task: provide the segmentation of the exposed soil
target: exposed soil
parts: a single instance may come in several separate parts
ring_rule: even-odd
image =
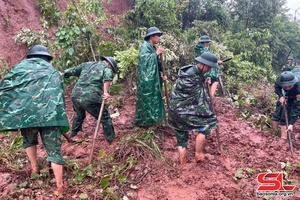
[[[251,126],[251,122],[246,122],[236,117],[238,110],[225,99],[217,97],[216,101],[220,130],[221,140],[224,146],[225,156],[230,160],[231,170],[226,169],[220,159],[221,157],[216,139],[216,131],[212,132],[208,138],[205,145],[206,160],[201,163],[196,163],[194,159],[196,134],[190,133],[190,141],[188,149],[188,164],[184,167],[180,167],[174,132],[170,127],[150,127],[159,137],[157,142],[166,160],[149,158],[139,160],[127,176],[127,182],[117,189],[118,193],[126,195],[130,199],[148,200],[161,199],[169,200],[212,199],[262,199],[255,196],[258,185],[257,178],[258,173],[270,171],[289,171],[289,175],[285,180],[287,184],[291,184],[288,180],[300,180],[300,139],[299,135],[300,129],[300,121],[297,122],[293,134],[294,156],[289,152],[288,144],[279,137]],[[0,165],[0,199],[38,199],[42,200],[55,199],[53,192],[55,185],[53,174],[48,174],[49,168],[45,160],[46,154],[43,145],[38,144],[38,159],[44,176],[37,179],[30,179],[29,166],[25,152],[20,152],[16,155],[7,155],[8,159]],[[41,30],[39,23],[40,12],[35,8],[35,1],[25,0],[1,0],[0,5],[0,57],[4,57],[8,64],[12,66],[22,60],[28,51],[26,45],[16,45],[12,38],[23,26],[35,30]],[[104,150],[107,154],[118,150],[121,138],[146,129],[137,128],[132,125],[135,108],[135,95],[125,94],[122,98],[123,105],[117,109],[121,115],[113,119],[116,135],[115,141],[111,146],[106,142],[100,129],[94,153],[94,162],[103,162],[98,155],[99,150]],[[69,143],[65,141],[62,148],[63,154],[68,161],[76,158],[79,166],[83,169],[90,152],[96,121],[88,114],[81,133],[77,136],[80,143]],[[72,172],[69,168],[65,168],[65,177],[69,184],[64,199],[79,199],[80,194],[86,193],[90,199],[102,199],[101,192],[101,187],[98,180],[86,177],[82,184],[75,185],[70,179]],[[115,1],[107,8],[108,12],[115,14],[120,14],[131,6],[129,1]],[[66,95],[67,114],[71,123],[74,113],[70,96],[70,89],[68,89]],[[1,148],[8,147],[18,133],[14,133],[11,137],[0,135],[1,142]],[[284,199],[300,199],[299,184],[297,182],[295,195]],[[12,167],[9,162],[18,158],[20,165]],[[282,163],[292,163],[290,168],[282,168]],[[63,10],[66,2],[62,0],[60,6]],[[19,186],[27,180],[26,186]],[[116,110],[110,110],[111,115]],[[113,24],[119,21],[109,22]]]
[[[184,167],[179,166],[179,156],[177,152],[176,141],[173,130],[168,127],[151,127],[161,139],[157,141],[167,161],[156,159],[140,160],[133,168],[127,178],[128,183],[122,188],[130,199],[148,200],[157,199],[230,199],[261,199],[255,196],[258,185],[257,178],[258,173],[270,171],[275,172],[288,171],[281,168],[281,162],[299,163],[300,145],[299,131],[300,127],[298,122],[293,136],[294,156],[292,157],[287,143],[278,137],[251,127],[250,124],[236,117],[237,108],[232,106],[227,100],[217,97],[216,101],[220,130],[221,140],[224,146],[225,156],[229,159],[231,166],[231,171],[227,170],[221,161],[221,157],[218,149],[215,130],[210,134],[205,145],[206,160],[201,163],[196,163],[194,159],[195,145],[195,139],[196,135],[191,133],[188,151],[188,164]],[[109,146],[100,130],[95,147],[93,161],[102,161],[97,154],[101,149],[108,153],[117,150],[120,139],[141,129],[136,128],[132,125],[135,107],[135,95],[123,95],[123,106],[119,108],[120,116],[113,118],[116,134],[115,142]],[[82,143],[63,143],[63,154],[68,160],[77,159],[80,166],[84,167],[90,152],[96,121],[88,114],[83,127],[83,132],[79,132],[77,137]],[[4,198],[18,198],[15,186],[28,180],[33,186],[39,180],[29,180],[29,162],[23,168],[17,169],[8,168],[8,163],[0,166],[0,191]],[[96,193],[102,189],[97,182],[93,189],[89,189],[90,182],[87,178],[81,185],[71,184],[72,180],[68,180],[69,186],[64,199],[78,199],[80,194],[86,192],[91,199],[103,199]],[[54,182],[36,188],[25,187],[23,193],[24,197],[30,195],[36,199],[53,199]],[[42,145],[39,145],[38,157],[43,170],[48,170],[45,160],[46,154]],[[293,166],[286,180],[300,180],[300,167]],[[73,112],[69,89],[66,96],[67,110],[70,122],[73,116]],[[299,184],[297,186],[295,196],[286,199],[300,199]],[[67,168],[64,175],[70,178],[71,171]],[[239,177],[238,170],[242,170]],[[2,139],[7,138],[1,135]]]
[[[28,51],[28,47],[24,44],[20,43],[16,44],[13,38],[21,29],[25,27],[30,29],[34,31],[42,31],[43,29],[40,23],[41,12],[35,7],[36,1],[34,0],[1,0],[0,3],[0,59],[4,59],[7,64],[11,67],[18,63],[24,58]],[[103,5],[105,8],[107,13],[111,14],[110,19],[104,24],[107,25],[115,26],[122,23],[122,15],[131,8],[135,5],[133,0],[103,0]],[[58,0],[58,8],[63,11],[66,9],[67,3],[70,0]],[[55,31],[55,27],[50,29],[49,35],[54,35]]]

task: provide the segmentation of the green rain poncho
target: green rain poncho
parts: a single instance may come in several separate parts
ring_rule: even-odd
[[[210,51],[210,47],[209,46],[205,46],[200,42],[195,46],[194,51],[195,49],[195,57],[197,57],[201,56],[204,52],[206,52]],[[219,73],[219,69],[217,68],[212,68],[210,71],[205,74],[206,79],[208,77],[210,77],[211,78],[211,82],[214,82],[218,81]]]
[[[0,82],[0,131],[16,130],[20,128],[57,126],[62,127],[62,132],[64,133],[68,131],[69,125],[65,109],[63,84],[62,83],[62,79],[58,71],[55,70],[50,63],[40,58],[30,58],[22,61],[13,68]]]
[[[151,45],[148,41],[144,41],[140,49],[139,55],[138,57],[139,61],[138,68],[138,78],[136,98],[136,110],[135,125],[146,126],[154,124],[164,125],[166,120],[165,114],[164,103],[162,97],[162,81],[160,75],[160,63],[158,58],[156,54],[156,48]]]
[[[214,113],[211,105],[211,101],[207,92],[204,86],[204,81],[205,77],[202,75],[197,66],[193,65],[189,65],[181,68],[178,73],[178,79],[177,79],[170,97],[170,103],[168,119],[169,125],[175,129],[183,131],[195,131],[206,132],[212,129],[217,127],[217,119]]]

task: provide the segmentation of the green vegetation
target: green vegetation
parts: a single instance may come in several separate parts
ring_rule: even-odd
[[[165,50],[164,55],[165,63],[170,89],[176,78],[178,69],[182,66],[193,63],[194,59],[194,47],[197,43],[201,35],[208,34],[213,41],[211,45],[212,52],[216,53],[221,60],[232,57],[230,61],[221,66],[221,71],[226,90],[232,103],[240,107],[239,117],[251,121],[253,125],[265,130],[270,128],[270,118],[276,99],[272,86],[289,53],[300,60],[300,28],[299,21],[292,21],[285,13],[283,7],[285,0],[268,0],[252,1],[236,0],[232,1],[216,0],[136,0],[134,7],[123,16],[119,16],[124,23],[114,27],[105,22],[111,17],[105,12],[100,0],[71,0],[64,11],[59,10],[57,4],[58,0],[37,0],[37,7],[42,13],[41,23],[44,31],[34,31],[25,27],[13,37],[16,43],[23,43],[30,47],[36,44],[46,44],[54,57],[53,64],[60,71],[86,61],[99,60],[101,56],[113,56],[118,60],[119,71],[113,83],[119,80],[126,84],[115,86],[114,92],[120,94],[120,86],[124,86],[128,89],[135,88],[137,77],[137,61],[139,46],[148,27],[155,26],[162,30],[163,34],[161,43]],[[92,190],[96,184],[101,185],[102,191],[93,191],[95,196],[99,195],[104,199],[119,199],[127,194],[122,193],[122,187],[128,186],[128,176],[134,165],[143,159],[159,158],[163,161],[168,161],[162,156],[158,142],[158,138],[153,129],[145,131],[134,129],[135,133],[121,139],[118,149],[110,154],[100,149],[98,156],[91,165],[84,168],[80,167],[77,160],[69,160],[66,166],[70,173],[71,185],[85,183]],[[23,168],[25,160],[23,151],[20,157],[21,149],[18,135],[8,147],[0,150],[0,163],[6,163],[9,168]],[[234,175],[235,180],[251,176],[255,171],[248,169],[239,168]],[[0,59],[0,78],[6,73],[9,68],[3,59]],[[294,170],[297,165],[285,163],[284,170],[288,173]],[[48,177],[45,171],[45,177],[38,177],[38,187],[43,187],[40,183],[49,182]],[[90,198],[84,190],[78,195],[81,200]],[[28,187],[29,182],[23,182],[18,185],[21,194],[23,188]],[[56,27],[54,36],[49,34],[49,29]],[[5,25],[9,25],[9,20],[4,20]],[[114,108],[121,103],[115,102]],[[4,146],[9,141],[3,140]]]

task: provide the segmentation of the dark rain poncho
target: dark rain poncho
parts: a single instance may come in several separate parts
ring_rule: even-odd
[[[170,99],[169,115],[168,119],[169,125],[175,129],[185,131],[193,131],[206,132],[212,129],[217,127],[217,119],[214,113],[211,105],[211,101],[207,92],[204,86],[204,82],[205,78],[200,72],[197,66],[190,65],[180,68],[178,74],[178,78],[174,86]]]
[[[68,131],[69,125],[65,110],[64,93],[62,79],[58,71],[53,68],[51,64],[40,58],[30,58],[22,61],[13,68],[0,82],[0,131],[16,130],[20,128],[57,126],[62,127],[62,132],[64,133]]]
[[[135,125],[148,126],[148,125],[157,124],[164,125],[166,120],[165,115],[164,103],[162,97],[162,81],[160,75],[160,63],[156,54],[156,48],[151,45],[148,41],[144,41],[140,49],[139,55],[138,57],[139,61],[138,68],[138,78],[136,98],[136,108]]]

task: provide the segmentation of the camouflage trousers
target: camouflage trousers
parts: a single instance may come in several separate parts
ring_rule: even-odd
[[[61,128],[59,127],[38,127],[34,128],[23,128],[21,129],[21,133],[23,137],[23,148],[27,148],[38,144],[38,132],[40,133],[41,139],[46,151],[48,155],[47,159],[45,159],[49,162],[52,162],[60,165],[64,165],[65,161],[62,156],[61,145],[62,145],[61,134]]]
[[[189,133],[188,131],[184,131],[176,129],[175,130],[175,134],[177,142],[177,146],[186,147],[188,147]],[[200,132],[196,131],[192,131],[199,134],[204,134],[206,137],[209,133],[210,135],[210,130],[207,130],[205,131]]]
[[[271,118],[274,121],[279,122],[280,125],[286,125],[285,118],[284,110],[280,102],[281,101],[277,101],[275,110]],[[286,105],[287,113],[290,113],[291,111],[291,106],[289,106],[289,104]],[[288,118],[290,121],[290,117],[288,114]]]
[[[74,109],[75,109],[76,115],[74,118],[72,125],[72,131],[71,135],[77,135],[78,131],[82,131],[82,124],[86,116],[86,111],[92,115],[95,119],[99,119],[98,118],[101,106],[101,103],[92,102],[87,100],[72,97],[72,101]],[[110,115],[107,109],[104,107],[102,116],[101,121],[105,138],[109,141],[111,141],[114,139],[115,135],[114,129]]]

